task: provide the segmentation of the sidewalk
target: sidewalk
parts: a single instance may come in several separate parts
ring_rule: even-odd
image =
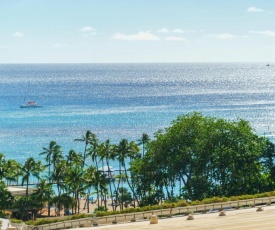
[[[235,229],[242,230],[262,230],[275,229],[275,206],[263,206],[264,211],[256,212],[257,208],[251,208],[231,211],[227,211],[225,216],[219,216],[219,213],[204,214],[200,214],[194,215],[194,220],[186,220],[187,216],[181,217],[175,217],[164,219],[159,219],[158,224],[150,224],[149,221],[145,221],[132,223],[124,223],[112,225],[100,226],[96,227],[98,229],[117,229],[128,230],[151,229],[166,230],[170,229],[175,230],[183,229],[194,230],[231,230]],[[88,227],[90,228],[81,228],[81,230],[89,230],[95,227]]]

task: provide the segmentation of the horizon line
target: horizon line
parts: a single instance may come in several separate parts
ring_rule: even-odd
[[[274,63],[272,60],[272,62],[256,61],[187,61],[185,62],[0,62],[0,65],[11,64],[178,64],[197,63],[247,63],[263,63],[267,64]]]

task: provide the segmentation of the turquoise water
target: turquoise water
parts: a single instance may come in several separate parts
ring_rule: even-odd
[[[151,137],[159,129],[169,126],[170,122],[179,115],[194,111],[198,111],[206,115],[230,119],[242,118],[249,121],[257,133],[261,135],[269,135],[271,139],[275,130],[274,122],[275,100],[275,65],[267,66],[262,63],[187,63],[183,64],[0,64],[0,152],[4,153],[8,159],[15,159],[23,163],[30,156],[40,159],[39,153],[42,152],[42,147],[47,147],[50,141],[54,140],[62,146],[65,154],[72,148],[78,151],[83,151],[84,145],[73,140],[82,136],[88,129],[97,134],[99,139],[103,141],[108,138],[115,144],[122,138],[133,140],[139,139],[143,133],[148,133]],[[31,109],[20,109],[19,106],[27,100],[32,100],[43,105],[43,108]]]

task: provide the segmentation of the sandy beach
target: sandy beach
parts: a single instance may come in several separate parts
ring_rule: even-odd
[[[86,200],[87,199],[80,199],[80,213],[88,213],[88,208],[86,204],[85,206]],[[93,213],[95,209],[96,207],[97,209],[97,202],[96,199],[93,203],[89,202],[89,213]],[[48,212],[47,207],[44,207],[40,212],[41,215],[43,216],[47,216],[48,214]],[[112,201],[111,200],[107,200],[107,207],[109,211],[111,211],[113,210],[111,205]],[[52,207],[50,213],[50,214],[52,217],[57,216],[57,215],[56,211],[54,207]],[[60,213],[61,216],[65,215],[64,214],[64,210],[62,209]],[[118,208],[117,206],[117,210],[120,210],[119,206]],[[102,203],[102,206],[104,206],[104,203]],[[101,200],[100,203],[101,205]]]
[[[88,209],[87,204],[84,203],[86,203],[86,199],[80,199],[80,213],[88,213]],[[89,213],[93,213],[95,209],[96,209],[98,204],[97,201],[97,200],[92,201],[94,202],[89,202]],[[112,205],[111,207],[112,202],[111,200],[107,200],[107,209],[110,211],[114,210],[113,209]],[[104,206],[104,202],[101,203],[101,200],[99,200],[100,206]],[[118,205],[117,210],[121,210],[120,209]]]
[[[80,229],[85,230],[96,228],[101,229],[129,229],[133,230],[138,229],[155,229],[164,230],[171,229],[206,230],[231,230],[235,229],[242,230],[262,230],[275,229],[275,206],[263,206],[263,211],[257,212],[257,207],[237,210],[231,211],[227,211],[225,216],[219,216],[219,213],[200,214],[194,215],[194,220],[187,220],[186,216],[179,217],[175,217],[163,219],[159,219],[158,224],[150,224],[149,220],[132,223],[125,223],[85,228]]]

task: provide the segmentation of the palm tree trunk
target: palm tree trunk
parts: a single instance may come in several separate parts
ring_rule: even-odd
[[[50,159],[51,160],[49,156],[49,161],[48,164],[49,162],[48,176],[49,183],[51,183],[50,178],[50,165],[51,165],[50,161],[51,163]],[[50,194],[48,197],[48,217],[50,217],[50,203],[49,205]]]
[[[122,180],[122,175],[121,170],[122,172],[121,167],[121,162],[119,162],[119,172],[120,176],[118,182],[117,188],[116,192],[117,190],[116,195],[116,202],[118,202],[118,197],[119,193],[118,195],[119,192],[120,184]],[[123,187],[123,182],[122,185]],[[116,208],[115,209],[116,211]]]
[[[110,175],[110,168],[108,158],[106,161],[108,167],[108,171],[109,181],[110,182],[109,185],[111,197],[111,203],[114,204],[113,199],[113,195],[112,191],[111,180],[113,180],[112,175]],[[114,205],[112,205],[112,208],[114,212]]]
[[[87,198],[86,199],[87,211],[89,214],[90,210],[90,205],[89,201],[90,193],[90,187],[88,190]]]
[[[87,144],[86,142],[84,151],[83,156],[83,163],[82,167],[84,168],[86,159],[86,155],[88,143]]]
[[[24,218],[28,219],[28,192],[29,180],[29,176],[27,176],[27,180],[26,195],[26,207],[25,214],[23,215],[27,216]]]
[[[126,174],[126,179],[127,183],[133,194],[134,198],[137,202],[139,206],[139,201],[137,196],[136,195],[134,190],[129,181],[126,168],[125,163],[125,161],[123,164],[124,168],[125,176]],[[134,203],[134,208],[135,206],[135,201]]]

